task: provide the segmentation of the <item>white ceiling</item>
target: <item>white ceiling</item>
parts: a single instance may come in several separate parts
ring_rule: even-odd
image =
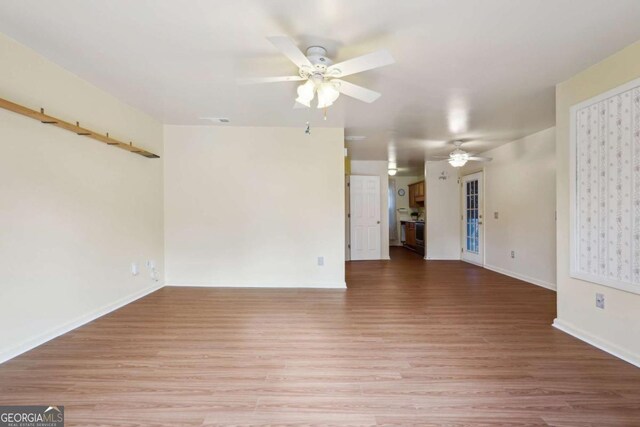
[[[399,166],[419,168],[426,155],[447,154],[452,148],[445,142],[458,137],[472,140],[464,148],[480,152],[505,142],[554,125],[554,85],[640,38],[640,0],[277,0],[180,1],[176,0],[24,0],[0,2],[0,30],[69,70],[168,124],[208,124],[199,117],[229,117],[232,125],[303,127],[308,120],[312,126],[345,126],[347,135],[365,135],[368,139],[348,144],[353,159],[397,160]],[[318,110],[292,109],[296,83],[278,83],[256,86],[236,86],[235,77],[293,75],[298,70],[264,38],[271,35],[288,35],[299,41],[300,49],[319,44],[327,48],[331,57],[339,61],[386,47],[394,56],[397,64],[344,78],[384,94],[374,104],[366,104],[342,96],[330,110],[327,122]]]

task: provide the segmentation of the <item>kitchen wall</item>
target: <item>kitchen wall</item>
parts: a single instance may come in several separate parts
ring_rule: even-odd
[[[388,165],[388,161],[359,161],[351,160],[351,175],[357,175],[380,176],[381,224],[381,259],[389,259],[389,226],[388,203],[388,185],[389,187]]]
[[[396,226],[398,239],[395,241],[390,241],[391,245],[401,246],[402,244],[400,240],[401,232],[401,226],[400,221],[405,220],[411,220],[410,212],[419,211],[424,214],[424,208],[409,208],[409,192],[408,185],[424,180],[424,176],[396,176],[393,178],[395,181],[395,196],[396,210],[401,209],[406,210],[403,212],[396,211]],[[401,196],[397,193],[401,189],[404,189],[405,195]]]
[[[165,233],[166,279],[168,285],[268,287],[345,287],[345,248],[344,217],[345,209],[343,129],[315,128],[311,135],[306,135],[303,128],[278,128],[199,126],[165,126]],[[318,257],[324,257],[324,265],[318,265]]]
[[[458,169],[450,166],[447,161],[425,162],[426,190],[426,234],[425,245],[426,253],[425,258],[435,260],[455,260],[460,259],[460,189],[458,181]],[[441,179],[444,172],[446,179]]]
[[[4,110],[0,110],[0,299],[2,304],[0,319],[0,362],[8,359],[152,291],[163,284],[153,280],[144,264],[148,259],[156,262],[160,279],[163,274],[163,164],[161,159],[147,159]],[[19,103],[36,110],[42,107],[50,114],[126,141],[131,141],[162,156],[162,124],[49,61],[35,52],[0,34],[0,97]],[[131,262],[139,263],[141,273],[136,277],[131,274]]]
[[[556,133],[557,178],[556,182],[558,219],[557,224],[557,263],[558,313],[554,325],[563,330],[640,366],[640,295],[627,292],[570,277],[569,272],[570,249],[569,245],[570,185],[569,175],[570,163],[569,151],[570,143],[570,119],[569,110],[571,106],[614,88],[627,82],[640,77],[640,41],[626,48],[564,82],[557,85],[556,92]],[[595,293],[602,293],[605,297],[605,309],[596,309],[595,304]]]
[[[469,162],[460,171],[461,176],[484,170],[484,244],[485,267],[551,289],[556,289],[556,235],[555,212],[556,207],[555,174],[555,128],[550,128],[501,146],[481,154],[494,159],[489,163]],[[510,257],[513,250],[515,258]]]

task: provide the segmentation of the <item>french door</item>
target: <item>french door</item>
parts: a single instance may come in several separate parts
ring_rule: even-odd
[[[381,211],[380,176],[364,176],[350,175],[350,229],[351,260],[369,260],[380,259],[381,255]]]
[[[484,261],[483,248],[484,250],[483,231],[483,173],[480,172],[462,177],[462,225],[463,231],[462,254],[462,260],[476,264],[483,265]]]

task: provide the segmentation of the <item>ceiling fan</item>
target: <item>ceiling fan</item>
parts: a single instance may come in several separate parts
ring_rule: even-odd
[[[469,161],[489,162],[493,159],[489,157],[475,156],[467,151],[460,149],[464,141],[457,140],[459,141],[453,141],[453,144],[456,148],[447,156],[435,156],[430,159],[437,160],[441,160],[446,159],[452,167],[462,167]]]
[[[298,87],[294,108],[311,107],[311,102],[317,93],[317,108],[321,109],[331,106],[341,94],[349,96],[364,102],[370,103],[379,98],[382,94],[340,79],[347,76],[394,63],[394,59],[388,51],[381,50],[361,56],[335,64],[328,58],[326,49],[320,46],[310,46],[304,54],[292,39],[286,36],[276,36],[267,38],[274,46],[298,67],[298,75],[291,76],[237,79],[238,84],[249,84],[300,81],[306,81]]]

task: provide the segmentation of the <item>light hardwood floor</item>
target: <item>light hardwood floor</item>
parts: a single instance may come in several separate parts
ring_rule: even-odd
[[[426,262],[401,248],[391,250],[392,261],[347,263],[348,291],[331,290],[165,288],[0,366],[0,404],[64,404],[68,426],[253,426],[257,425],[304,426],[474,426],[545,426],[640,426],[640,370],[550,327],[555,314],[555,293],[461,262]]]

